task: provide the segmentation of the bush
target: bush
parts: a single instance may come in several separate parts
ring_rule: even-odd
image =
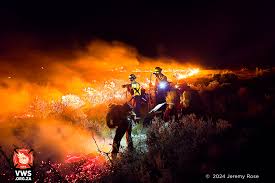
[[[204,120],[195,116],[194,114],[184,116],[179,122],[165,122],[161,120],[154,120],[147,131],[146,149],[142,148],[136,148],[135,152],[131,153],[127,152],[122,154],[121,159],[114,162],[112,173],[105,175],[100,182],[120,182],[123,180],[126,182],[183,182],[180,180],[186,180],[184,181],[192,180],[196,177],[201,177],[201,167],[200,160],[196,158],[200,157],[200,149],[203,144],[206,144],[210,136],[218,134],[230,127],[228,122],[221,120],[214,122],[210,120]]]

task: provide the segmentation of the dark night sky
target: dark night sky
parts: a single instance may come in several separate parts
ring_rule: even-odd
[[[2,4],[0,8],[1,33],[0,38],[0,52],[1,56],[12,54],[15,49],[19,50],[27,45],[35,43],[35,49],[46,51],[66,50],[68,54],[74,49],[83,47],[93,39],[101,39],[109,41],[118,40],[137,48],[142,55],[153,57],[163,55],[174,57],[182,60],[190,58],[198,58],[205,64],[213,66],[230,66],[259,64],[272,66],[275,58],[275,5],[270,1],[226,1],[190,1],[180,4],[169,1],[149,3],[138,1],[131,1],[131,3],[106,3],[82,3],[78,1],[71,3],[67,2],[51,3],[47,1],[42,1]]]

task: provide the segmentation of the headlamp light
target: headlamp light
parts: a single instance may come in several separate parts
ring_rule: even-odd
[[[167,86],[167,82],[160,82],[159,85],[160,90],[161,89],[165,89]]]

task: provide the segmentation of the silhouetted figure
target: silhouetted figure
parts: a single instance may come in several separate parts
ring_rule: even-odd
[[[121,140],[125,133],[126,133],[126,138],[128,149],[131,150],[133,149],[133,144],[131,136],[133,115],[134,116],[136,115],[135,114],[131,105],[127,103],[123,104],[125,105],[117,105],[113,104],[109,106],[109,110],[106,117],[107,126],[110,128],[117,128],[116,131],[113,141],[112,150],[112,158],[116,158],[118,151],[119,153],[120,144]]]

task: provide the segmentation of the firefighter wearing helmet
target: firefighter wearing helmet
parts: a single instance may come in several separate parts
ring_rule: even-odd
[[[123,88],[127,88],[127,91],[132,94],[132,98],[134,109],[135,114],[136,112],[136,119],[140,119],[140,113],[142,101],[142,90],[141,86],[136,80],[136,76],[134,74],[130,74],[129,76],[130,84],[122,85]]]
[[[160,67],[156,67],[153,73],[154,74],[156,78],[155,83],[155,90],[156,104],[158,104],[162,103],[166,101],[166,96],[170,86],[169,87],[169,82],[167,81],[167,77],[162,73],[162,69]]]

